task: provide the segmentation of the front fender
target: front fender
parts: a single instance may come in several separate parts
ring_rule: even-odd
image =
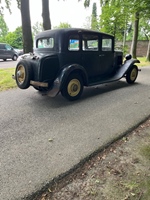
[[[139,63],[141,62],[137,59],[129,59],[131,60],[126,60],[122,66],[123,68],[124,66],[127,70],[128,71],[135,63]]]
[[[62,70],[59,73],[56,79],[54,80],[52,88],[49,92],[48,90],[48,96],[54,97],[55,96],[59,93],[68,77],[72,72],[76,72],[76,71],[80,72],[84,80],[85,86],[88,82],[88,77],[85,69],[80,65],[76,64],[71,64],[73,65],[64,66]]]

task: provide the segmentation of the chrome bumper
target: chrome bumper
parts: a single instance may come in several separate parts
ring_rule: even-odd
[[[31,79],[30,84],[30,85],[44,87],[48,87],[48,83],[43,82],[33,81]]]
[[[31,79],[30,84],[30,85],[35,86],[44,87],[48,87],[48,83],[43,82],[33,81]],[[16,79],[15,75],[12,75],[12,79],[16,80]]]

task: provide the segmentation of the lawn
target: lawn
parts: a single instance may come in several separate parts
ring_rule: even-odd
[[[17,87],[16,84],[15,80],[12,79],[12,74],[14,74],[15,70],[15,68],[8,68],[6,69],[0,69],[0,91],[8,90],[8,89]]]
[[[146,57],[138,57],[140,58],[136,58],[140,60],[140,63],[136,65],[138,66],[141,67],[147,66],[150,66],[150,62],[148,62],[146,61]]]

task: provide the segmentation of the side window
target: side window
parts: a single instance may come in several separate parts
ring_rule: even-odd
[[[38,40],[37,43],[37,48],[53,48],[54,46],[54,38],[42,38]]]
[[[77,35],[71,35],[69,38],[68,46],[68,50],[71,51],[79,51],[79,36]]]
[[[112,39],[104,36],[102,38],[102,51],[112,51]]]
[[[11,50],[13,48],[11,46],[6,44],[5,47],[7,50]]]
[[[85,51],[98,51],[98,35],[92,34],[83,34],[82,41],[82,50]]]

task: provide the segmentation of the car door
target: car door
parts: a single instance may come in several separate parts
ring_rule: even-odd
[[[6,59],[6,53],[5,44],[0,44],[0,59]]]
[[[100,69],[100,73],[103,77],[108,76],[113,72],[114,66],[114,40],[113,36],[104,34],[101,34],[100,43],[100,50],[99,57]]]
[[[99,35],[98,33],[90,32],[86,32],[82,33],[82,64],[83,66],[86,70],[89,78],[93,78],[93,77],[101,75],[100,74],[99,56],[100,53],[99,48]]]
[[[13,50],[11,46],[7,44],[5,46],[5,50],[6,58],[12,58],[13,56]]]

